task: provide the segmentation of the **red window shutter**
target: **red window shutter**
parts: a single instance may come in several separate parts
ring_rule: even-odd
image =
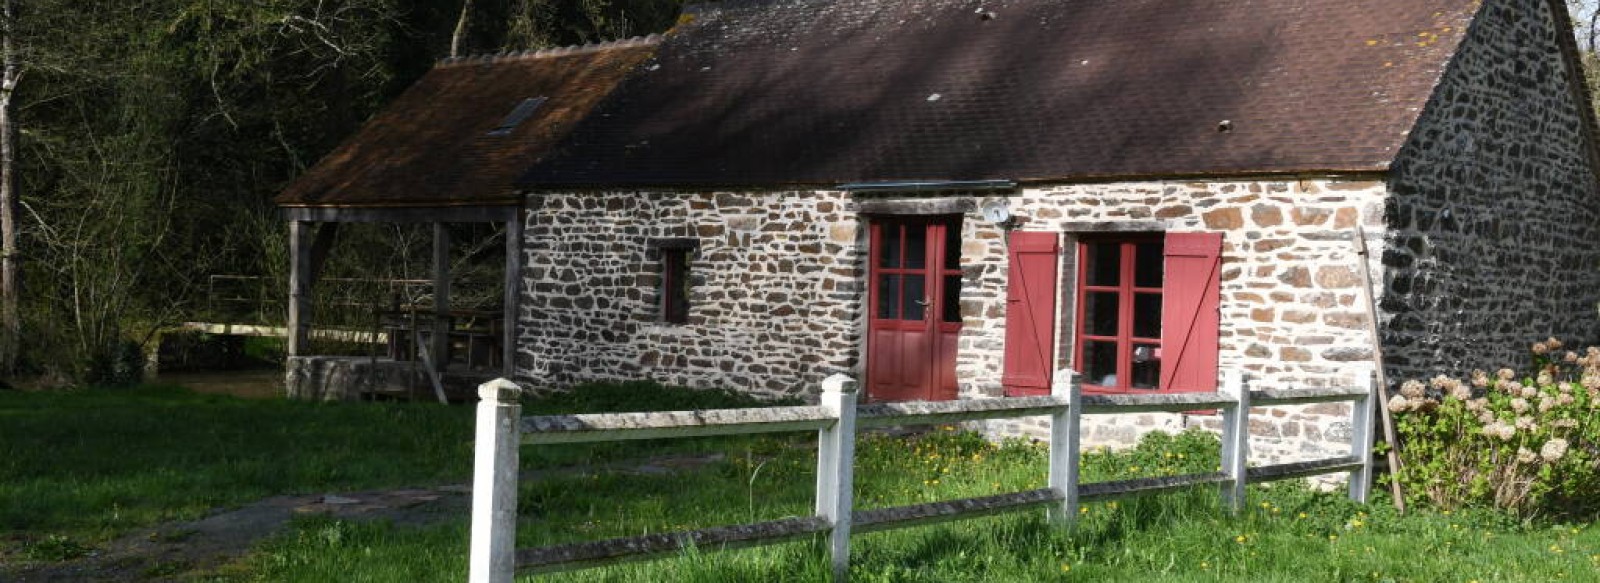
[[[1053,369],[1053,350],[1057,272],[1059,252],[1058,236],[1054,233],[1034,232],[1011,232],[1009,239],[1009,279],[1007,287],[1006,328],[1002,383],[1008,396],[1049,394]]]
[[[1221,233],[1168,233],[1165,242],[1165,283],[1163,291],[1161,385],[1162,391],[1193,392],[1211,392],[1217,390],[1217,372],[1219,351],[1221,250],[1223,238]]]

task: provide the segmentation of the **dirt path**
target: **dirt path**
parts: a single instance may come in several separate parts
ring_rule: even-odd
[[[0,567],[0,581],[23,583],[59,583],[88,581],[119,582],[183,580],[200,575],[247,555],[262,540],[284,530],[295,516],[320,515],[348,521],[386,520],[400,527],[418,527],[468,518],[470,506],[470,486],[452,485],[433,488],[388,490],[322,495],[273,497],[231,510],[221,511],[199,520],[167,524],[140,530],[106,544],[85,557],[69,561],[12,568]],[[524,472],[522,479],[528,481],[616,472],[658,475],[698,468],[724,459],[721,454],[694,456],[668,456],[591,466],[580,466]]]

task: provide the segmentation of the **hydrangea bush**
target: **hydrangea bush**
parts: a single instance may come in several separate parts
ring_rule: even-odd
[[[1533,367],[1527,375],[1505,368],[1493,374],[1478,370],[1467,380],[1438,376],[1427,382],[1411,380],[1386,404],[1395,417],[1397,432],[1403,448],[1404,470],[1397,475],[1410,498],[1421,499],[1446,510],[1467,506],[1492,506],[1523,516],[1538,514],[1589,514],[1600,508],[1600,475],[1596,474],[1600,435],[1600,347],[1590,347],[1584,352],[1563,351],[1563,344],[1554,338],[1532,345]]]

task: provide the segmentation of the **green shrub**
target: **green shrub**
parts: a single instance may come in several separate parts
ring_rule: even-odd
[[[1553,339],[1533,345],[1533,372],[1519,377],[1518,372],[1505,368],[1492,375],[1480,370],[1464,381],[1439,375],[1427,383],[1408,380],[1386,406],[1396,415],[1396,426],[1405,454],[1406,468],[1397,475],[1410,496],[1447,510],[1467,506],[1493,506],[1525,517],[1537,514],[1576,515],[1591,513],[1599,507],[1591,494],[1600,490],[1600,477],[1595,468],[1600,440],[1600,348],[1591,347],[1583,354],[1563,352],[1561,342]]]

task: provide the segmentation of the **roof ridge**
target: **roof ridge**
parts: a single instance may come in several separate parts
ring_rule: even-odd
[[[645,36],[637,36],[625,39],[542,49],[478,54],[456,57],[445,57],[438,60],[435,66],[440,67],[473,64],[484,64],[518,60],[549,58],[598,52],[608,50],[652,45],[660,42],[664,36],[660,34],[652,34]]]

